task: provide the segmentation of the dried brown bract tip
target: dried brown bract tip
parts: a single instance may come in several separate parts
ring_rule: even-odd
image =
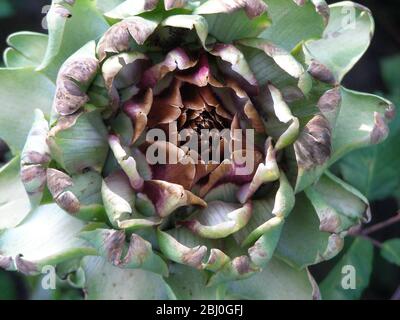
[[[71,12],[68,9],[61,5],[55,5],[53,9],[52,9],[54,13],[58,14],[59,15],[64,18],[71,18],[72,16]]]
[[[157,23],[135,16],[124,20],[114,25],[104,34],[99,43],[97,49],[99,60],[102,61],[106,58],[108,53],[113,54],[124,52],[128,50],[130,46],[131,39],[134,39],[138,45],[143,45],[144,43],[154,31],[157,27]]]
[[[12,264],[12,258],[10,257],[0,255],[0,268],[6,269],[6,270],[10,268]]]
[[[58,170],[54,169],[47,169],[47,183],[49,190],[57,204],[62,208],[68,212],[72,214],[79,212],[80,208],[80,203],[76,196],[70,191],[67,189],[73,186],[73,182],[71,178],[66,174]]]
[[[200,268],[202,264],[202,260],[203,260],[207,252],[207,247],[203,246],[198,246],[184,253],[182,259],[184,263],[195,268]]]
[[[307,71],[316,79],[322,82],[330,84],[335,85],[337,81],[336,80],[331,70],[328,69],[328,67],[321,63],[313,59],[312,60]]]
[[[321,115],[316,115],[305,127],[299,138],[294,145],[296,155],[299,166],[304,169],[310,169],[323,164],[330,158],[332,146],[331,145],[331,128],[327,119]]]
[[[335,89],[328,90],[320,99],[318,103],[318,107],[319,109],[323,114],[328,113],[335,112],[340,106],[342,99],[340,91],[340,88],[333,88]]]
[[[24,255],[20,254],[15,257],[15,263],[17,270],[26,275],[33,275],[37,274],[38,270],[38,269],[35,263],[33,263],[22,258],[23,256]]]
[[[61,115],[71,115],[80,109],[82,106],[90,100],[86,93],[87,89],[97,72],[99,64],[97,59],[86,57],[77,60],[73,60],[66,63],[58,75],[56,93],[54,101],[54,109]]]
[[[375,112],[374,116],[374,120],[375,124],[373,129],[371,133],[371,143],[373,144],[377,144],[386,139],[389,134],[389,128],[386,122],[384,117],[380,114],[376,112]]]
[[[164,0],[165,9],[167,10],[171,10],[177,8],[182,8],[187,4],[188,0]]]

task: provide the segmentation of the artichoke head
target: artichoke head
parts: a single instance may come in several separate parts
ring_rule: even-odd
[[[5,97],[0,118],[0,136],[10,146],[15,158],[0,170],[0,190],[10,188],[15,191],[0,197],[0,231],[0,267],[36,275],[47,265],[57,266],[58,276],[73,285],[85,289],[88,298],[138,299],[145,298],[211,299],[244,298],[272,299],[319,298],[318,286],[306,268],[335,256],[343,247],[344,238],[350,230],[370,220],[368,201],[362,194],[329,171],[332,164],[352,150],[381,142],[388,134],[387,122],[393,117],[394,107],[390,102],[378,97],[349,90],[341,86],[342,79],[368,48],[374,28],[370,10],[360,5],[346,1],[329,6],[322,0],[173,0],[53,1],[47,19],[48,35],[24,32],[10,36],[4,57],[7,68],[0,70],[1,94]]]

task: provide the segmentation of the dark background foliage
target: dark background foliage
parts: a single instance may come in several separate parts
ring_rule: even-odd
[[[393,99],[393,88],[400,92],[400,80],[396,83],[396,79],[400,79],[400,75],[389,77],[390,85],[382,73],[382,62],[387,58],[400,54],[400,13],[398,0],[359,0],[358,2],[370,8],[374,15],[376,23],[376,32],[370,49],[345,80],[344,85],[351,89],[367,92],[378,92]],[[46,6],[51,2],[47,0],[0,0],[0,51],[3,52],[6,47],[6,39],[8,35],[16,31],[27,30],[43,32],[42,24],[46,11]],[[362,299],[390,299],[400,287],[400,272],[399,268],[385,260],[376,252],[374,259],[372,274],[368,288],[363,293]],[[0,271],[0,299],[25,299],[29,297],[31,290],[35,285],[32,279],[27,281],[17,274]],[[392,196],[372,202],[373,224],[386,220],[395,215],[400,206],[400,192],[397,192],[397,196]],[[400,236],[400,224],[395,224],[373,234],[375,240],[380,242]],[[331,261],[323,263],[311,270],[318,280],[322,280],[340,257]],[[0,164],[7,160],[6,147],[0,142]],[[69,291],[57,298],[72,298]],[[390,70],[395,75],[400,73],[400,62],[397,70]],[[400,164],[396,176],[400,176]],[[393,148],[393,144],[386,147]],[[331,3],[336,1],[327,1]]]
[[[370,48],[362,59],[349,74],[344,81],[344,85],[349,88],[365,92],[381,92],[385,96],[393,100],[393,94],[389,85],[385,82],[382,71],[382,64],[384,60],[400,54],[400,13],[398,0],[359,0],[358,2],[370,8],[373,13],[376,24],[376,28],[375,35]],[[363,299],[390,299],[400,284],[400,269],[396,266],[385,261],[379,254],[375,254],[374,261],[373,270],[369,286],[363,295]],[[398,193],[397,197],[391,197],[372,202],[372,213],[373,219],[371,224],[382,222],[394,216],[399,209],[400,205],[400,196]],[[397,237],[398,238],[400,234],[400,224],[395,224],[374,234],[374,238],[380,242]],[[400,64],[397,64],[398,69],[392,71],[400,75]],[[390,84],[400,89],[400,82]],[[317,270],[322,272],[325,266],[321,265]],[[397,168],[397,176],[400,176],[400,167]],[[324,263],[329,266],[335,261]],[[396,103],[399,109],[399,99]],[[327,1],[331,3],[338,1]],[[399,134],[396,139],[400,139]]]

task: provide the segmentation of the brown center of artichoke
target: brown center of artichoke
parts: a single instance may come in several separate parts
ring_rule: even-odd
[[[209,186],[213,185],[218,180],[240,180],[250,181],[254,172],[245,177],[237,177],[234,155],[254,153],[255,169],[261,157],[259,153],[253,146],[247,151],[246,141],[238,147],[234,147],[231,133],[235,130],[251,129],[256,132],[264,132],[264,125],[244,87],[242,79],[226,74],[218,62],[219,58],[203,52],[197,59],[192,58],[183,50],[179,48],[168,53],[165,59],[144,71],[139,86],[140,92],[131,98],[124,106],[125,113],[131,118],[134,129],[132,144],[136,144],[144,153],[155,143],[160,147],[160,151],[170,154],[182,155],[177,163],[158,163],[153,166],[154,178],[180,184],[190,190],[195,183],[202,181]],[[160,129],[165,133],[166,141],[155,139],[151,142],[147,138],[149,132],[154,129]],[[184,164],[179,162],[189,156],[195,160],[195,164]],[[193,154],[193,145],[188,146],[193,140],[197,141],[197,145]],[[221,177],[217,178],[209,175],[213,172]],[[227,164],[228,160],[233,162]]]

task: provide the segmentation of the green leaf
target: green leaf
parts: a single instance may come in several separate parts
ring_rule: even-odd
[[[119,231],[111,229],[95,229],[97,230],[82,232],[79,236],[86,240],[95,248],[99,255],[105,258],[115,266],[125,269],[141,269],[153,272],[164,276],[168,276],[168,267],[162,258],[153,252],[151,243],[145,240],[141,237],[135,234],[131,234],[129,245],[125,242],[126,238],[124,231]]]
[[[20,161],[19,157],[16,157],[0,169],[0,230],[15,227],[29,214],[31,207],[29,199],[25,191],[25,189],[20,179]]]
[[[273,258],[265,269],[261,273],[257,273],[248,279],[236,281],[229,284],[227,288],[227,298],[238,299],[261,300],[307,300],[319,298],[319,293],[318,288],[306,269],[302,270],[297,270],[293,268],[276,258]]]
[[[197,15],[174,15],[169,17],[162,21],[161,25],[165,27],[165,26],[177,28],[182,28],[191,30],[195,30],[202,45],[206,47],[205,43],[208,35],[208,24],[206,20],[203,16]]]
[[[237,202],[237,193],[240,187],[235,184],[231,183],[224,183],[226,184],[221,184],[213,188],[204,198],[204,200],[208,203],[215,201],[232,202]]]
[[[273,226],[275,226],[274,222],[271,227],[271,220],[275,222],[274,215],[272,212],[275,199],[271,196],[267,198],[262,200],[256,200],[252,202],[253,208],[253,214],[248,224],[242,229],[237,232],[233,235],[237,243],[243,246],[248,246],[254,243],[259,238],[268,230]]]
[[[109,148],[107,141],[107,131],[105,125],[102,120],[101,114],[97,111],[92,111],[73,115],[71,119],[64,121],[61,119],[53,129],[49,132],[48,143],[53,157],[69,174],[79,173],[88,168],[92,168],[99,172],[101,171],[106,159]]]
[[[299,167],[298,177],[296,187],[297,192],[301,191],[316,181],[327,168],[348,153],[354,150],[379,143],[386,139],[389,133],[389,129],[387,124],[393,116],[393,105],[390,101],[371,94],[355,92],[342,87],[340,87],[325,92],[318,102],[318,106],[324,118],[329,121],[328,125],[331,139],[325,141],[327,147],[331,149],[329,154],[325,154],[326,158],[324,162],[318,163],[318,157],[312,156],[313,149],[316,145],[308,143],[299,145],[301,153],[296,154],[298,163],[299,159],[307,165]],[[321,154],[323,150],[319,150],[318,156]],[[297,143],[303,143],[299,138]],[[357,117],[353,116],[357,113]]]
[[[7,18],[15,14],[15,11],[12,5],[11,5],[9,0],[5,0],[5,1],[0,2],[0,18]]]
[[[14,300],[18,299],[18,284],[13,277],[11,273],[0,270],[0,300]],[[0,7],[1,9],[1,4]]]
[[[145,228],[151,228],[157,225],[161,224],[162,220],[155,217],[146,218],[146,217],[138,214],[134,208],[136,195],[130,184],[127,176],[121,171],[115,171],[104,180],[102,184],[101,191],[104,206],[109,220],[112,226],[117,229],[123,229],[128,232],[130,232]]]
[[[46,141],[49,130],[49,124],[43,113],[40,109],[35,109],[35,118],[34,123],[29,133],[24,147],[21,154],[21,168],[20,172],[21,180],[29,197],[32,207],[32,209],[37,207],[41,203],[46,183],[46,170],[50,161],[50,152]]]
[[[303,80],[311,79],[307,73],[300,73],[304,70],[302,66],[290,53],[273,43],[266,40],[258,39],[247,39],[239,42],[238,47],[244,55],[246,59],[260,86],[264,86],[271,83],[282,91],[295,90],[301,94],[301,90],[306,91],[302,84]],[[261,92],[261,94],[257,99],[264,109],[267,109],[268,105],[268,98],[265,93]]]
[[[240,44],[251,47],[256,48],[263,51],[275,61],[275,63],[291,76],[295,78],[299,78],[304,72],[303,66],[288,52],[272,43],[265,40],[259,39],[246,39],[248,40],[243,40],[239,42]]]
[[[143,185],[143,179],[137,169],[137,164],[135,158],[127,153],[127,152],[122,146],[119,137],[115,136],[116,135],[111,135],[108,140],[109,140],[109,144],[112,151],[118,163],[129,179],[130,184],[134,187],[135,190],[139,190]]]
[[[226,13],[210,14],[204,15],[208,23],[210,35],[214,36],[219,42],[226,43],[230,43],[236,40],[252,37],[256,37],[271,25],[271,21],[266,13],[260,16],[250,19],[243,10],[240,10],[232,13]]]
[[[275,217],[268,221],[268,227],[263,225],[263,235],[257,240],[252,248],[250,248],[248,252],[251,260],[254,264],[264,269],[268,263],[269,263],[278,244],[284,222],[284,218],[280,217]]]
[[[316,12],[315,7],[311,2],[308,2],[302,6],[297,6],[293,0],[264,0],[267,4],[269,8],[268,13],[272,21],[272,26],[267,29],[259,35],[259,38],[268,40],[290,51],[300,42],[306,40],[321,37],[324,29],[324,18]]]
[[[206,272],[190,267],[184,265],[178,264],[172,264],[170,268],[170,275],[165,280],[171,288],[176,296],[177,300],[215,300],[220,298],[218,288],[217,286],[207,287],[207,282],[208,278]]]
[[[112,9],[104,14],[109,18],[116,19],[123,19],[134,16],[138,15],[154,10],[157,6],[157,1],[150,0],[146,0],[142,1],[135,0],[115,1],[116,6],[112,7]]]
[[[80,203],[80,211],[73,215],[82,220],[87,221],[105,221],[107,220],[105,211],[101,195],[101,187],[102,179],[100,174],[94,171],[87,171],[82,174],[78,174],[71,177],[74,185],[66,190],[70,192],[76,196]]]
[[[107,12],[111,10],[121,4],[125,0],[97,0],[96,3],[97,8],[103,13]]]
[[[389,137],[379,145],[355,151],[344,157],[338,164],[339,169],[345,180],[354,186],[359,190],[371,201],[385,198],[393,195],[400,186],[400,177],[398,174],[398,169],[400,165],[400,142],[398,138],[400,134],[400,116],[397,112],[394,119],[389,125],[390,130]],[[400,67],[400,56],[394,56],[383,61],[382,66],[383,76],[386,85],[391,91],[393,100],[397,103],[400,101],[400,91],[397,84],[400,83],[400,77],[397,71]]]
[[[197,241],[199,238],[195,236],[191,233],[185,229],[179,228],[181,229],[174,229],[168,233],[158,230],[157,234],[159,246],[161,251],[165,257],[172,261],[190,266],[196,268],[200,268],[202,265],[202,261],[205,256],[207,252],[207,246],[192,243]]]
[[[400,185],[400,177],[398,173],[400,165],[400,142],[399,138],[400,132],[400,115],[396,115],[396,119],[390,124],[390,134],[387,140],[378,145],[353,152],[342,159],[338,164],[341,173],[345,180],[362,192],[370,201],[382,199],[392,195]]]
[[[225,263],[217,270],[214,269],[216,273],[211,276],[208,283],[208,286],[214,286],[220,284],[227,283],[236,280],[240,280],[249,278],[256,273],[262,271],[259,267],[253,263],[247,255],[238,255],[241,253],[232,253],[232,256],[237,256],[230,260],[228,256],[221,255],[222,251],[218,251],[220,256],[228,259],[225,259],[229,261]],[[208,264],[212,266],[212,259],[213,261],[212,254]]]
[[[391,239],[387,241],[384,242],[381,249],[381,253],[382,257],[386,259],[388,261],[399,266],[400,266],[400,238],[395,238],[397,239]]]
[[[25,221],[16,228],[5,230],[0,236],[0,248],[1,256],[12,258],[12,264],[8,269],[18,270],[26,274],[34,274],[40,271],[41,267],[45,265],[53,265],[73,258],[96,254],[96,252],[82,240],[77,238],[76,236],[84,226],[83,222],[69,215],[54,204],[41,206],[33,211]]]
[[[96,7],[96,1],[86,0],[76,0],[74,6],[55,4],[59,1],[53,0],[52,6],[47,16],[47,20],[49,32],[49,44],[47,48],[46,54],[41,64],[38,69],[45,73],[54,81],[57,77],[58,70],[66,59],[89,41],[97,39],[110,27]]]
[[[356,300],[360,298],[364,289],[368,286],[370,277],[372,271],[373,253],[373,245],[367,240],[361,238],[357,238],[340,260],[330,272],[320,285],[322,298],[328,300]],[[343,283],[345,288],[352,285],[350,277],[355,270],[355,288],[345,289],[343,287]]]
[[[301,269],[308,266],[316,264],[322,261],[328,260],[335,256],[343,247],[343,239],[337,235],[320,231],[320,221],[311,203],[303,193],[296,195],[296,203],[295,207],[285,222],[275,255],[292,266]]]
[[[272,255],[277,245],[285,219],[291,212],[295,203],[295,196],[292,188],[284,173],[282,171],[279,178],[280,184],[275,196],[272,194],[262,200],[256,200],[252,201],[253,207],[253,214],[248,224],[241,230],[234,234],[235,240],[243,246],[249,246],[259,239],[259,241],[255,243],[255,246],[249,250],[250,256],[261,255],[264,257],[260,260],[266,261],[272,258]]]
[[[319,217],[320,221],[320,230],[323,231],[339,234],[347,231],[351,228],[363,222],[368,223],[371,218],[368,201],[363,195],[355,189],[327,171],[314,185],[306,189],[305,192]]]
[[[208,203],[207,207],[201,210],[194,216],[192,220],[187,220],[182,223],[194,233],[203,238],[212,239],[219,239],[224,238],[235,233],[247,225],[251,217],[253,208],[251,204],[247,203],[243,205],[232,203],[227,203],[220,201],[216,201]]]
[[[3,55],[4,66],[11,68],[15,68],[32,67],[33,63],[28,59],[16,50],[13,48],[8,47],[4,52]]]
[[[7,39],[7,44],[11,47],[5,51],[4,56],[5,65],[8,67],[35,67],[39,65],[43,59],[45,54],[48,42],[48,36],[44,34],[32,32],[27,32],[25,31],[12,34]]]
[[[116,228],[118,228],[119,223],[129,218],[133,211],[131,206],[134,206],[135,198],[135,194],[129,183],[129,178],[121,172],[117,171],[111,175],[106,178],[102,183],[101,192],[104,205],[109,220],[112,225]]]
[[[15,154],[22,150],[27,136],[34,118],[34,109],[39,108],[45,113],[49,113],[51,109],[55,88],[54,84],[44,76],[30,68],[0,69],[0,96],[2,100],[2,111],[0,114],[0,136],[10,147],[13,153]]]
[[[393,105],[390,101],[372,94],[362,93],[349,90],[341,87],[341,103],[335,123],[333,127],[332,145],[333,149],[332,157],[330,162],[331,164],[350,151],[381,142],[387,137],[387,127],[385,122],[390,120],[386,114],[392,110]],[[357,117],[353,116],[357,113]]]
[[[398,83],[400,83],[400,75],[397,71],[400,67],[400,55],[395,55],[395,56],[388,58],[384,59],[381,64],[382,71],[382,75],[386,85],[393,95],[398,96],[399,98],[400,91],[400,87],[399,89]]]
[[[151,272],[138,269],[121,269],[113,266],[101,258],[85,257],[82,262],[82,266],[85,272],[86,283],[84,291],[86,292],[86,298],[90,300],[156,300],[175,299],[174,294],[165,282],[162,277]]]
[[[57,266],[56,272],[58,277],[65,283],[73,288],[82,289],[85,284],[85,276],[83,268],[81,266],[81,260],[83,260],[79,258],[75,258],[77,259],[72,259],[59,264]]]
[[[367,50],[371,41],[374,30],[374,23],[371,12],[365,7],[349,1],[337,3],[330,6],[330,16],[329,23],[323,34],[323,39],[305,42],[304,49],[308,62],[315,60],[327,67],[334,77],[337,83],[341,82],[343,78],[353,67]]]

